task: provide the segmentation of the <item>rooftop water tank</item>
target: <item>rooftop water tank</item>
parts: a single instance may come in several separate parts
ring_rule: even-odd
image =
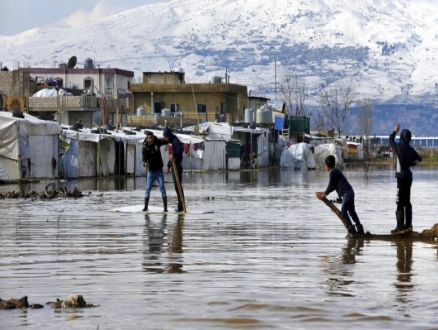
[[[141,106],[137,108],[137,116],[146,116],[146,109],[142,106]]]
[[[214,82],[212,83],[218,84],[222,83],[222,77],[218,76],[214,76],[216,77],[213,77],[212,81]]]
[[[273,123],[272,114],[272,107],[269,107],[265,106],[257,110],[256,115],[256,123],[259,124],[271,124]]]
[[[245,110],[245,122],[248,123],[252,123],[254,120],[254,110],[250,108]]]
[[[162,108],[161,115],[163,117],[170,117],[170,113],[171,113],[170,109],[164,108],[163,110]]]
[[[84,62],[84,68],[87,69],[92,69],[94,68],[93,61],[91,58],[87,58]]]
[[[65,63],[60,63],[59,65],[58,63],[58,68],[61,69],[66,69],[67,68],[67,64]]]

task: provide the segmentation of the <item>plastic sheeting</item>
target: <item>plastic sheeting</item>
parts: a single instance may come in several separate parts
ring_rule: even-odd
[[[39,91],[34,94],[33,97],[57,97],[58,93],[56,89],[47,89],[47,88]],[[67,92],[63,89],[59,89],[59,95],[62,96],[60,95],[72,96],[73,94],[69,92]]]
[[[344,162],[342,156],[342,149],[341,147],[336,145],[336,143],[332,143],[330,144],[324,144],[316,146],[315,149],[314,155],[315,161],[318,167],[324,167],[325,162],[325,158],[329,155],[331,155],[335,156],[336,162],[336,166],[340,167],[344,167]]]
[[[289,148],[285,148],[281,155],[280,162],[280,166],[285,168],[299,170],[303,170],[314,169],[316,166],[316,164],[312,150],[312,145],[305,143],[299,143],[290,146]]]
[[[41,120],[32,116],[27,114],[23,114],[24,118],[13,117],[11,112],[0,112],[0,180],[5,181],[16,181],[22,179],[38,179],[53,178],[57,176],[58,160],[58,135],[61,131],[61,126],[56,122]]]

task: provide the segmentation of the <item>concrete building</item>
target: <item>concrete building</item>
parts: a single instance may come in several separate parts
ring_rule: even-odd
[[[94,67],[92,60],[88,59],[84,62],[84,68],[76,68],[76,60],[72,61],[73,56],[68,65],[61,65],[56,68],[21,68],[11,71],[0,71],[0,83],[1,107],[7,111],[14,109],[45,119],[53,119],[56,113],[56,120],[63,124],[72,125],[77,119],[82,120],[85,127],[92,127],[93,123],[100,124],[115,124],[120,121],[127,125],[127,114],[132,112],[131,103],[132,95],[129,89],[134,77],[134,72],[113,68],[102,69]],[[63,89],[70,93],[69,96],[56,93],[51,97],[34,97],[34,94],[43,89]],[[118,112],[121,117],[116,117]]]
[[[185,119],[197,119],[200,121],[214,121],[219,115],[227,121],[237,121],[244,120],[244,112],[248,107],[248,99],[247,86],[238,85],[236,84],[224,83],[220,77],[213,78],[211,82],[205,83],[186,83],[185,78],[185,73],[179,72],[143,72],[143,83],[131,84],[130,89],[133,95],[133,104],[134,110],[142,106],[146,111],[146,115],[152,116],[155,114],[169,116],[181,116]]]

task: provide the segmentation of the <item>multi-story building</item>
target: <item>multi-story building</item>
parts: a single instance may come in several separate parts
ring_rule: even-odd
[[[91,59],[85,60],[83,68],[77,68],[75,57],[71,57],[68,65],[61,65],[56,68],[21,68],[11,71],[0,71],[0,93],[2,97],[2,107],[8,111],[13,109],[32,114],[45,119],[51,119],[55,117],[61,124],[72,124],[77,120],[82,120],[85,127],[92,127],[93,123],[100,124],[115,124],[121,121],[126,124],[127,114],[132,112],[130,101],[132,97],[129,88],[134,76],[134,72],[115,68],[100,69],[95,67]],[[50,93],[37,96],[42,89],[49,89]],[[120,117],[115,118],[118,112]],[[67,96],[62,90],[67,91]]]

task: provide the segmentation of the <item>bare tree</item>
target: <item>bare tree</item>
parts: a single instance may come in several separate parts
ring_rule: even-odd
[[[371,133],[373,125],[373,105],[371,101],[367,99],[364,99],[359,109],[356,119],[356,124],[359,134],[365,138],[365,143],[369,152],[368,144],[369,138]]]
[[[326,125],[325,126],[324,116],[322,112],[323,111],[317,111],[313,113],[312,119],[313,119],[311,123],[312,130],[319,131],[324,130]]]
[[[324,88],[321,88],[319,92],[320,103],[325,117],[326,124],[337,131],[339,137],[349,131],[350,125],[350,107],[352,103],[352,98],[351,100],[353,89],[352,84],[352,80],[349,79],[343,83],[336,82],[329,85]]]
[[[304,111],[305,103],[307,95],[307,88],[304,81],[299,77],[295,74],[293,74],[290,70],[286,68],[283,73],[282,79],[280,83],[280,91],[282,98],[282,100],[286,107],[291,112],[295,103],[295,115],[298,116],[304,115]]]

